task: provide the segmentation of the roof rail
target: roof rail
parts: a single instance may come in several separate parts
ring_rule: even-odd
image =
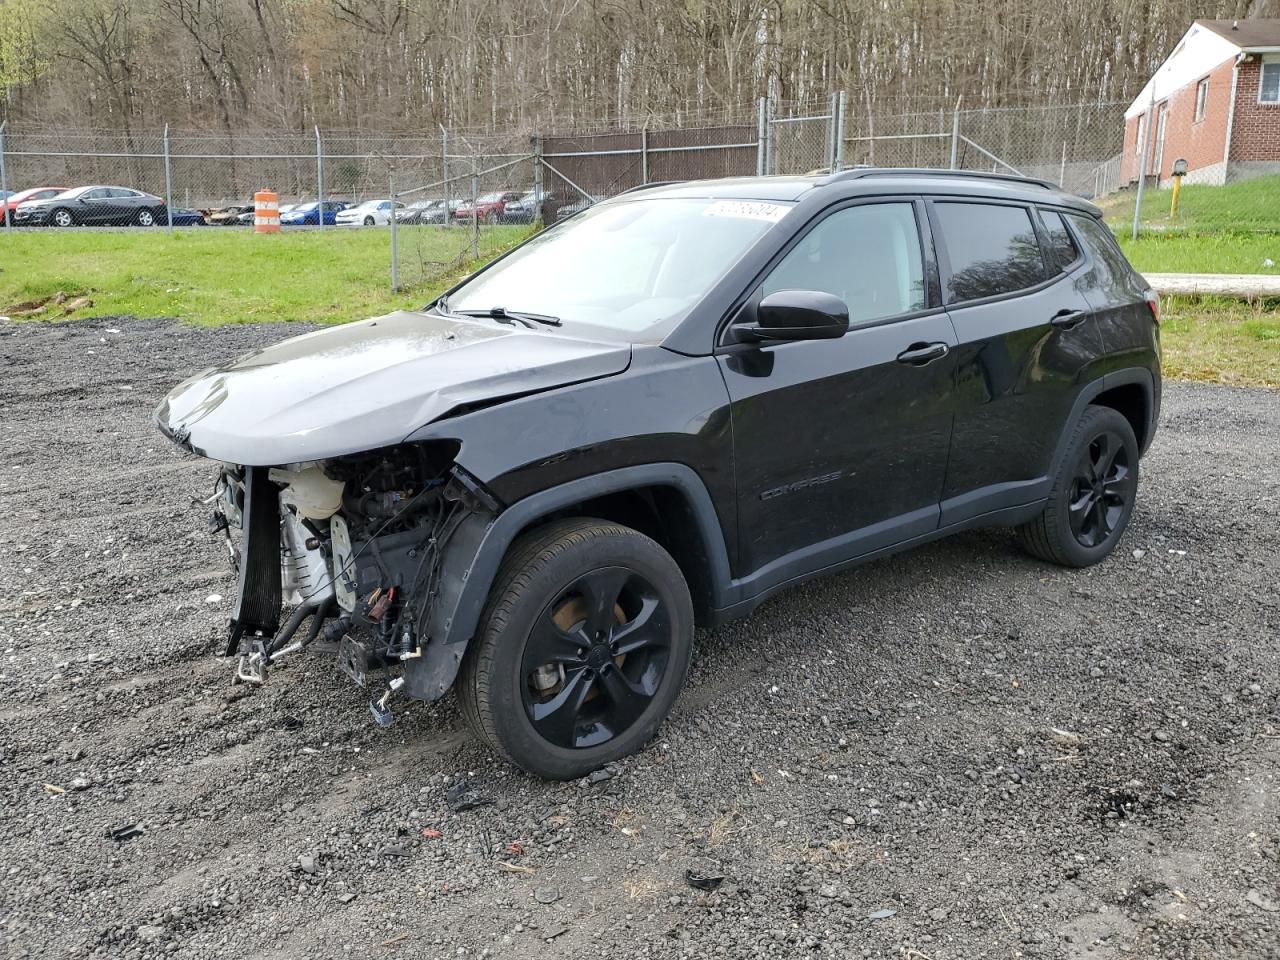
[[[684,182],[679,180],[669,180],[667,181],[651,181],[628,188],[619,192],[617,196],[654,187],[666,186]]]
[[[1049,190],[1060,190],[1059,185],[1047,180],[1019,175],[954,169],[932,168],[905,168],[855,167],[828,175],[821,182],[825,184],[872,177],[908,176],[913,177],[950,177],[983,180],[992,180],[1034,185]]]

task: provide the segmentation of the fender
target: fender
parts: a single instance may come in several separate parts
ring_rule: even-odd
[[[1136,384],[1142,388],[1144,399],[1145,423],[1141,453],[1145,454],[1150,445],[1155,431],[1157,411],[1152,370],[1142,367],[1130,367],[1108,373],[1086,385],[1080,392],[1075,401],[1065,427],[1056,445],[1049,476],[1054,477],[1065,455],[1072,428],[1083,414],[1085,408],[1100,394],[1117,387]]]
[[[469,641],[474,635],[502,561],[513,541],[531,524],[562,509],[607,494],[646,487],[664,486],[677,488],[687,499],[709,564],[710,603],[713,608],[727,607],[730,566],[724,538],[709,492],[694,469],[681,463],[652,463],[621,468],[567,482],[523,498],[494,516],[476,513],[466,519],[451,538],[442,556],[440,587],[427,624],[428,640],[421,657],[405,662],[406,692],[413,698],[428,700],[440,699],[452,684]]]

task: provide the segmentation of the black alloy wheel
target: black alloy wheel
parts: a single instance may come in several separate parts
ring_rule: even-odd
[[[1127,450],[1118,434],[1108,430],[1094,437],[1085,447],[1078,459],[1069,508],[1070,527],[1077,540],[1085,547],[1094,548],[1104,543],[1116,530],[1132,496],[1131,472]]]
[[[634,529],[599,519],[576,518],[554,521],[521,536],[511,546],[493,585],[475,637],[470,643],[455,687],[462,712],[477,735],[500,755],[535,775],[560,780],[579,777],[642,748],[653,736],[681,690],[692,656],[694,619],[691,596],[680,567],[659,543]]]
[[[1139,476],[1139,447],[1132,424],[1122,413],[1109,407],[1089,406],[1075,425],[1053,477],[1053,483],[1042,512],[1018,528],[1018,537],[1025,550],[1041,559],[1069,567],[1082,567],[1097,563],[1112,552],[1125,531],[1136,502]]]
[[[653,701],[669,665],[671,618],[655,588],[641,575],[624,567],[605,567],[580,576],[543,610],[525,642],[521,671],[524,678],[522,696],[526,715],[539,735],[556,746],[568,748],[593,747],[607,742],[629,730]]]

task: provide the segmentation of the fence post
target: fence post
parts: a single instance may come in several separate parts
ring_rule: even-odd
[[[165,178],[165,197],[168,235],[172,235],[173,227],[171,167],[168,123],[164,128],[162,137]]]
[[[4,224],[6,233],[11,232],[12,226],[7,200],[7,180],[4,153],[4,132],[8,121],[0,121],[0,194],[3,198],[0,203],[4,203],[3,211],[4,215]]]
[[[542,138],[538,136],[533,136],[533,184],[535,208],[532,214],[532,222],[542,222],[542,212],[544,204],[544,175],[542,163]]]
[[[391,261],[391,287],[393,292],[398,292],[399,288],[398,269],[396,198],[396,193],[394,183],[394,172],[389,173],[390,231]]]
[[[444,200],[444,215],[443,226],[448,227],[453,226],[453,219],[451,206],[450,183],[448,169],[448,137],[447,130],[443,124],[438,124],[441,132],[442,141],[442,173]]]
[[[836,96],[833,92],[827,103],[827,148],[826,165],[829,172],[836,173]]]
[[[843,168],[844,162],[844,147],[845,115],[847,108],[847,101],[846,92],[842,90],[838,94],[838,106],[836,131],[835,167],[833,173]]]
[[[765,175],[773,174],[775,168],[775,149],[773,123],[773,106],[772,101],[766,98],[765,135]]]
[[[321,135],[317,123],[314,127],[316,148],[316,168],[318,223],[321,232],[325,227],[324,218],[326,212],[324,207],[325,197],[323,174],[323,159]]]
[[[1065,187],[1065,170],[1067,159],[1067,141],[1063,142],[1059,184],[1061,187]]]
[[[642,184],[647,184],[649,179],[648,131],[647,122],[641,131],[640,149],[641,151],[641,168]]]
[[[765,160],[767,129],[767,121],[766,117],[767,101],[766,97],[760,97],[758,103],[757,132],[757,143],[756,176],[763,176],[765,171]]]
[[[950,169],[958,169],[958,157],[960,133],[960,108],[961,100],[958,96],[957,101],[953,114],[950,155]]]
[[[473,261],[479,259],[479,230],[478,207],[478,175],[473,168],[471,179],[471,210],[472,256]]]
[[[1138,184],[1135,202],[1135,208],[1132,226],[1131,240],[1136,241],[1138,237],[1141,212],[1145,189],[1145,183],[1147,175],[1148,151],[1152,125],[1155,113],[1154,106],[1154,78],[1151,82],[1151,106],[1143,123],[1143,134],[1140,157],[1138,163]]]

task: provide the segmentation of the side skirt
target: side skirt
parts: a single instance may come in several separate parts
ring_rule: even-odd
[[[935,541],[955,533],[979,527],[1016,526],[1031,520],[1043,511],[1048,500],[1040,499],[1032,502],[976,515],[855,557],[799,574],[727,607],[714,610],[712,614],[712,625],[717,626],[747,615],[767,599],[778,592],[818,577],[836,573]]]

